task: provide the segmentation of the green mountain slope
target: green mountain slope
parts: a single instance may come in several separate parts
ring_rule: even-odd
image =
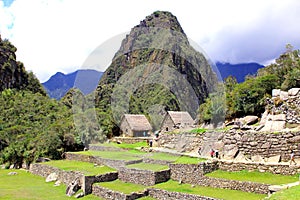
[[[167,110],[187,110],[195,117],[197,108],[214,88],[214,86],[217,82],[217,78],[203,54],[197,51],[191,46],[187,37],[175,16],[168,12],[157,11],[152,14],[141,21],[139,25],[135,26],[122,42],[121,47],[115,55],[111,64],[105,72],[96,90],[96,107],[102,111],[110,113],[114,116],[114,122],[117,125],[123,113],[143,113],[147,115],[151,122],[158,121],[152,117],[158,115],[162,116]],[[154,125],[158,127],[158,122]]]

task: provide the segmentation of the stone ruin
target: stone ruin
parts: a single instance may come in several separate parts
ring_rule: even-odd
[[[292,88],[286,92],[279,89],[272,89],[272,98],[267,99],[267,103],[266,110],[262,117],[260,124],[264,126],[261,130],[264,131],[281,131],[287,128],[300,128],[300,88]]]

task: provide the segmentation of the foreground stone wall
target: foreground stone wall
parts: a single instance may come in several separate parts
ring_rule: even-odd
[[[171,172],[171,179],[181,181],[188,183],[193,182],[197,182],[198,179],[204,175],[218,169],[218,162],[213,162],[211,163],[205,162],[197,164],[169,164],[169,165]]]
[[[98,185],[93,185],[92,190],[93,191],[92,194],[97,195],[95,196],[101,197],[108,200],[132,200],[140,198],[148,195],[148,191],[146,190],[142,192],[133,193],[129,194],[125,194],[121,192],[111,190],[107,188],[102,187]]]
[[[266,184],[250,182],[243,181],[229,180],[225,179],[217,178],[202,176],[195,182],[190,182],[190,184],[195,184],[203,186],[207,186],[217,188],[221,188],[234,190],[238,190],[246,192],[256,193],[263,194],[268,194],[270,185]]]
[[[77,178],[79,179],[81,184],[83,184],[83,179],[84,175],[82,173],[74,171],[64,171],[59,169],[45,164],[41,164],[35,163],[30,166],[30,170],[29,171],[34,174],[37,175],[41,176],[45,178],[50,174],[52,173],[56,173],[58,176],[58,180],[67,185]]]
[[[58,174],[58,180],[59,180],[66,185],[70,184],[70,183],[76,179],[78,179],[83,191],[85,195],[93,193],[92,192],[92,187],[93,183],[100,182],[112,181],[117,179],[118,177],[118,173],[116,172],[110,172],[110,173],[93,176],[85,176],[83,173],[75,171],[66,171],[50,166],[46,164],[41,164],[35,163],[37,164],[32,164],[30,168],[30,172],[36,175],[38,175],[46,178],[49,174],[54,173]]]
[[[137,158],[137,160],[132,160],[128,161],[122,160],[116,160],[106,159],[99,157],[90,155],[86,155],[71,153],[65,153],[65,158],[68,160],[76,160],[86,162],[94,163],[100,165],[106,165],[113,168],[118,169],[122,167],[125,167],[125,165],[134,164],[139,163],[143,161],[143,159]]]
[[[290,175],[294,175],[300,173],[300,167],[299,165],[295,166],[296,165],[283,164],[279,164],[263,163],[265,164],[260,163],[242,162],[241,162],[220,161],[219,162],[219,169],[226,171],[236,171],[247,170],[252,171],[256,170],[262,172],[269,172],[275,174]]]
[[[155,185],[155,184],[168,181],[170,178],[170,170],[152,171],[138,169],[120,168],[118,172],[119,172],[118,178],[122,181],[127,182],[149,186]]]
[[[175,192],[172,192],[164,190],[154,188],[150,188],[149,190],[148,188],[149,196],[150,196],[156,199],[161,200],[166,200],[164,199],[173,200],[209,200],[217,200],[219,199],[208,197],[206,197],[198,195]]]
[[[235,190],[239,190],[247,192],[252,192],[256,193],[267,194],[269,190],[268,189],[269,185],[265,184],[238,181],[207,177],[204,175],[218,169],[219,165],[216,161],[213,163],[201,163],[198,165],[194,165],[170,164],[171,174],[171,179],[181,182],[186,183],[212,187],[217,188],[223,188]]]

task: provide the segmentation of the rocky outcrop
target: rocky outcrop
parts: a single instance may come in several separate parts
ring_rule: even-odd
[[[0,92],[6,89],[12,89],[25,90],[23,89],[29,90],[35,93],[40,93],[44,95],[46,95],[46,93],[38,80],[31,71],[29,74],[25,69],[24,64],[16,60],[16,56],[15,52],[17,51],[17,48],[10,43],[7,39],[2,40],[0,34]]]
[[[287,91],[282,91],[278,89],[274,89],[272,92],[272,98],[267,100],[267,109],[270,116],[266,123],[270,123],[275,121],[283,121],[288,124],[291,125],[296,124],[300,125],[300,88],[291,88],[291,89],[286,92]],[[279,117],[278,117],[274,119],[274,116],[281,116]]]

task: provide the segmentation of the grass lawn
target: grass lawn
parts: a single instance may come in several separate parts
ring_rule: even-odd
[[[283,190],[282,190],[278,192],[277,192],[271,196],[270,200],[298,200],[300,197],[300,185],[298,186],[293,187]]]
[[[215,171],[206,175],[206,176],[218,178],[221,178],[233,180],[246,181],[261,183],[269,184],[273,185],[277,185],[295,182],[298,181],[298,175],[292,176],[287,176],[269,173],[269,172],[262,173],[257,171],[250,172],[245,170],[236,172],[230,172],[218,170]]]
[[[113,147],[122,148],[129,149],[133,149],[141,147],[146,147],[148,146],[146,141],[141,141],[143,142],[139,142],[131,144],[124,143],[118,144],[114,142],[106,143],[93,144],[94,146],[98,146]]]
[[[66,200],[75,199],[75,197],[69,197],[65,195],[66,186],[62,185],[55,187],[53,182],[47,183],[45,182],[45,178],[32,174],[23,170],[6,170],[0,169],[0,199],[3,200]],[[90,195],[83,197],[83,200],[99,200],[99,198],[93,195]],[[13,171],[19,174],[9,176],[8,173]]]
[[[59,168],[59,169],[67,171],[78,171],[82,172],[86,175],[96,175],[103,174],[111,172],[115,172],[116,170],[107,166],[94,166],[94,164],[92,163],[78,161],[70,160],[55,160],[57,161],[53,161],[42,163],[44,164]]]
[[[178,156],[166,153],[153,153],[149,154],[148,158],[156,160],[161,160],[168,161],[179,164],[199,164],[197,163],[202,162],[206,161],[206,159],[193,157],[185,156]]]
[[[138,164],[133,164],[125,166],[128,168],[134,168],[146,170],[157,171],[169,169],[170,168],[166,165],[153,164],[147,163],[136,163]]]
[[[173,163],[178,164],[200,164],[198,163],[203,162],[207,160],[203,158],[190,157],[186,156],[182,156],[180,157]]]
[[[156,199],[149,196],[144,197],[137,199],[139,200],[156,200]]]
[[[115,181],[108,182],[104,182],[96,183],[95,184],[100,186],[103,187],[116,191],[122,192],[126,194],[131,194],[129,193],[143,191],[143,190],[148,187],[146,186],[130,183],[126,183],[119,180],[115,180]]]
[[[169,191],[186,193],[199,195],[209,197],[217,198],[227,200],[242,200],[240,199],[247,200],[260,200],[267,196],[266,195],[250,193],[235,190],[223,189],[214,188],[197,186],[193,187],[189,184],[179,184],[178,182],[170,180],[170,181],[163,183],[158,184],[152,187]]]
[[[173,155],[168,153],[149,153],[147,156],[148,158],[156,160],[162,160],[166,161],[175,162],[180,156]]]
[[[78,154],[94,156],[108,159],[119,160],[125,160],[125,161],[141,159],[141,156],[145,154],[144,152],[134,151],[124,151],[120,152],[116,151],[81,151],[79,152],[74,152],[72,153]]]

